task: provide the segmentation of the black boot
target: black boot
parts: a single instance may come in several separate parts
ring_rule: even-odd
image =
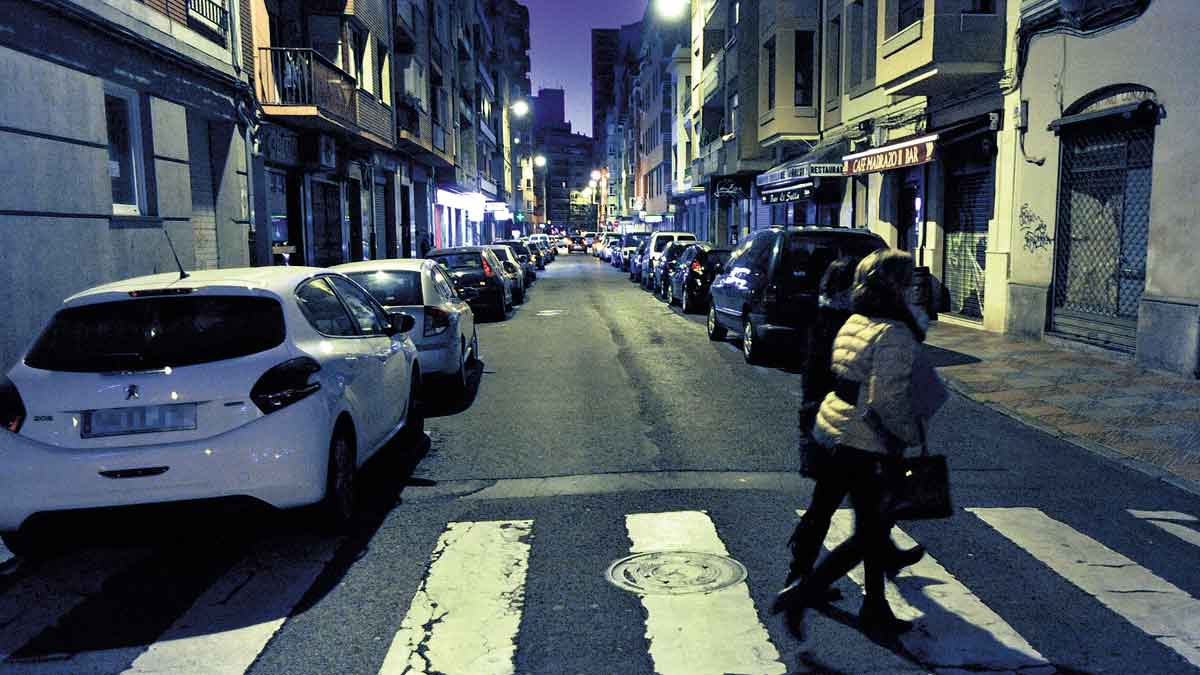
[[[887,565],[885,569],[885,573],[888,579],[893,579],[898,575],[901,570],[914,564],[923,558],[926,551],[924,546],[919,544],[907,550],[902,550],[893,548],[892,554],[888,556]]]
[[[912,630],[913,622],[896,618],[885,599],[868,597],[864,601],[859,614],[860,629],[869,636],[878,637],[888,637],[896,635]]]

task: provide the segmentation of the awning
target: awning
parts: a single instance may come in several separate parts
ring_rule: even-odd
[[[1157,124],[1160,118],[1159,108],[1154,101],[1146,100],[1138,102],[1126,104],[1100,110],[1065,116],[1050,123],[1046,129],[1057,134],[1061,132],[1061,127],[1089,122],[1101,118],[1116,116]]]
[[[890,170],[920,165],[932,161],[935,154],[936,142],[940,136],[936,134],[932,134],[847,155],[842,158],[843,174],[849,176]]]
[[[755,180],[759,186],[781,187],[788,184],[806,180],[814,177],[842,175],[841,159],[849,149],[849,143],[841,138],[821,142],[803,156],[786,162],[759,175]]]

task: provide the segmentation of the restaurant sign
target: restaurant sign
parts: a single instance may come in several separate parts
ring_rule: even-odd
[[[930,135],[895,144],[872,149],[843,157],[842,174],[849,176],[891,170],[924,164],[933,160],[935,155],[935,143],[938,135]]]
[[[812,192],[812,183],[808,182],[795,186],[773,190],[762,194],[762,203],[765,205],[770,205],[786,203],[806,200],[811,198]]]

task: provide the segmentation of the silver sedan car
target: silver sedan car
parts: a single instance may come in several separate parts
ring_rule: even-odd
[[[386,259],[343,264],[332,268],[351,278],[365,289],[389,311],[399,310],[414,317],[415,324],[409,335],[417,347],[424,373],[449,376],[458,388],[464,391],[468,387],[469,367],[480,356],[473,312],[467,303],[461,299],[443,269],[435,261],[424,259]]]

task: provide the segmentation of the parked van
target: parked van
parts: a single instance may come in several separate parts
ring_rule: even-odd
[[[651,284],[656,277],[655,273],[658,262],[667,246],[674,241],[695,241],[697,237],[693,233],[685,232],[659,231],[652,234],[650,238],[646,257],[643,265],[641,277],[643,288],[651,288]]]

